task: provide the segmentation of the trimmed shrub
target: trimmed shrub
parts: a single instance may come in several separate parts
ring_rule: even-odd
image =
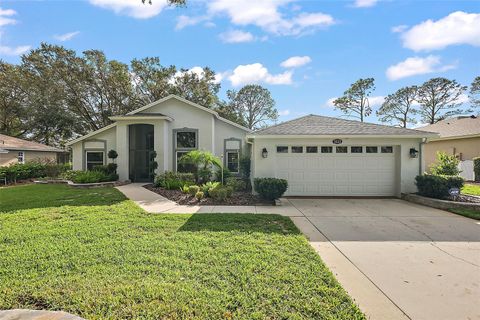
[[[461,189],[464,184],[464,179],[458,176],[433,175],[429,174],[425,174],[416,176],[415,181],[419,194],[423,196],[440,199],[445,199],[449,197],[449,188],[457,188]]]
[[[233,191],[234,190],[230,187],[217,187],[209,192],[209,196],[215,200],[218,201],[224,201],[232,195]]]
[[[250,177],[251,167],[251,161],[249,156],[242,156],[240,159],[239,165],[240,167],[240,172],[241,176],[247,179],[251,178]]]
[[[198,191],[195,195],[195,198],[198,200],[200,200],[204,198],[204,193],[202,191]]]
[[[93,170],[102,172],[108,175],[116,173],[117,167],[118,165],[114,163],[110,163],[106,165],[100,165],[94,166]]]
[[[232,188],[234,192],[235,191],[239,191],[246,190],[247,184],[245,180],[236,178],[237,177],[231,177],[227,179],[225,185]]]
[[[28,179],[50,177],[55,178],[57,177],[70,168],[70,164],[58,164],[51,162],[44,163],[36,162],[28,162],[24,164],[14,164],[7,166],[0,167],[0,176],[7,178],[7,182],[13,182],[19,180],[24,180]]]
[[[172,184],[175,182],[171,182],[175,180],[179,182],[178,185],[177,189],[182,186],[185,185],[190,185],[194,184],[195,180],[194,175],[191,173],[181,173],[170,171],[164,171],[166,172],[160,174],[156,176],[154,183],[154,187],[159,187],[166,188],[166,183]]]
[[[475,181],[480,181],[480,157],[475,157],[477,158],[473,158],[473,164],[474,176]]]
[[[254,190],[263,198],[269,200],[274,200],[280,198],[284,194],[288,187],[288,183],[286,179],[270,178],[254,178]]]
[[[192,194],[190,195],[195,196],[195,195],[199,190],[200,192],[200,187],[196,185],[192,185],[190,186],[189,187],[189,194]]]
[[[431,166],[430,170],[433,175],[439,175],[458,176],[461,172],[458,167],[460,160],[454,155],[449,155],[444,152],[437,152],[437,159],[436,163]]]

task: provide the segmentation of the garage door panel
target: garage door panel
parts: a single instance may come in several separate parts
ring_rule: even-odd
[[[376,155],[368,154],[293,154],[278,155],[276,163],[277,177],[289,180],[289,186],[286,195],[325,196],[390,196],[395,194],[395,169],[395,157],[391,154],[380,154]]]

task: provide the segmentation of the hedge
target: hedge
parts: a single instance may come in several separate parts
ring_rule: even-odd
[[[270,178],[254,178],[254,190],[263,198],[269,200],[274,200],[280,198],[284,194],[288,187],[288,183],[286,179]]]
[[[43,163],[37,162],[30,162],[23,164],[13,164],[9,166],[4,166],[0,167],[0,177],[5,177],[8,182],[15,182],[19,180],[23,180],[48,177],[55,178],[59,176],[66,171],[70,169],[71,165],[69,164]]]
[[[415,183],[418,189],[418,193],[423,196],[440,199],[445,199],[449,197],[449,188],[457,188],[461,189],[464,184],[464,178],[457,176],[447,176],[441,175],[423,174],[415,177],[416,182]]]

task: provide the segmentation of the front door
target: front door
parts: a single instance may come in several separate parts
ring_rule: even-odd
[[[151,182],[153,179],[153,161],[155,161],[154,156],[154,126],[145,124],[129,125],[129,179],[134,182]]]

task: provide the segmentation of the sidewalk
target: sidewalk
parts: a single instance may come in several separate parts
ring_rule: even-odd
[[[288,201],[284,201],[284,205],[280,206],[226,206],[222,205],[214,206],[210,205],[206,206],[201,206],[195,205],[191,206],[187,205],[180,205],[162,196],[142,187],[146,183],[132,183],[126,185],[115,187],[127,197],[149,213],[184,213],[188,214],[195,213],[240,213],[263,214],[278,214],[293,217],[300,217],[304,215]]]

